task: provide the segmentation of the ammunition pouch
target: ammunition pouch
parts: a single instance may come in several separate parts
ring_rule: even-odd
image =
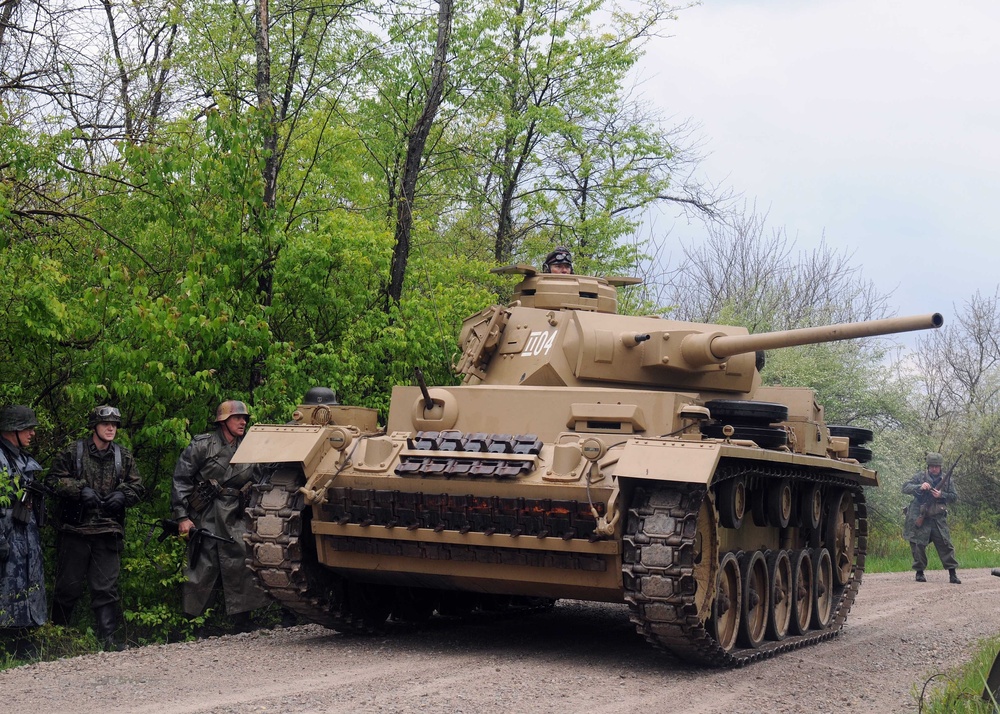
[[[32,500],[29,495],[24,498],[16,500],[11,505],[12,511],[11,516],[13,521],[22,525],[26,525],[30,523],[31,512],[32,508]]]
[[[209,480],[201,481],[196,484],[194,489],[187,499],[188,507],[194,512],[199,514],[205,511],[214,501],[220,494],[221,490],[217,481],[210,479]]]
[[[928,505],[926,508],[925,517],[934,517],[947,514],[947,508],[945,503],[941,502],[935,502]]]

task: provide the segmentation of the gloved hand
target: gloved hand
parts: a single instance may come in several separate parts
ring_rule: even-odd
[[[117,515],[121,515],[124,511],[126,503],[126,498],[124,492],[117,490],[111,493],[104,499],[103,504],[104,508],[110,513]]]
[[[85,508],[96,509],[101,505],[100,499],[96,491],[88,486],[81,489],[81,501]]]
[[[0,563],[4,563],[8,560],[10,553],[10,546],[6,539],[0,541]]]

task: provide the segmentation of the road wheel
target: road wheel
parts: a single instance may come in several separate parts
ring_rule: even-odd
[[[769,609],[769,594],[767,566],[763,555],[760,550],[742,554],[740,571],[743,587],[741,611],[740,643],[746,647],[757,648],[765,638]]]
[[[791,589],[792,615],[790,625],[792,634],[799,635],[806,634],[809,629],[812,618],[815,582],[813,564],[809,548],[793,551],[790,558],[792,566],[792,585]]]
[[[716,582],[715,595],[711,608],[710,629],[721,649],[731,651],[737,642],[741,619],[742,583],[738,555],[732,552],[727,552],[721,556]]]
[[[859,446],[872,441],[874,436],[873,431],[869,429],[860,427],[833,425],[828,425],[828,429],[831,436],[848,437],[850,446]]]
[[[838,585],[845,585],[850,579],[855,558],[856,544],[855,528],[856,522],[854,499],[851,492],[845,490],[833,494],[830,500],[830,507],[825,535],[827,547],[830,551],[832,560],[834,582]]]
[[[777,641],[783,640],[789,631],[793,610],[793,594],[792,587],[793,577],[791,560],[787,551],[781,550],[768,553],[766,560],[769,583],[769,612],[767,634],[769,639]]]
[[[834,570],[830,553],[826,547],[814,550],[813,565],[815,573],[815,579],[813,605],[813,627],[821,631],[829,626],[832,615],[832,608],[834,597]]]

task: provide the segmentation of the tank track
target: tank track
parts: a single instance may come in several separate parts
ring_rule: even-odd
[[[248,549],[247,563],[262,587],[280,604],[308,620],[345,633],[364,634],[376,631],[381,625],[374,613],[366,613],[363,607],[351,607],[347,582],[318,564],[304,497],[297,489],[305,481],[299,469],[278,469],[266,481],[257,485],[246,514],[249,521],[246,538]]]
[[[775,641],[765,641],[758,648],[723,650],[699,618],[695,599],[694,558],[698,515],[707,491],[703,485],[665,483],[637,488],[629,514],[623,549],[623,581],[631,620],[640,634],[655,647],[667,651],[681,659],[718,667],[739,667],[795,649],[825,641],[839,634],[857,594],[863,573],[867,539],[867,515],[862,488],[858,484],[838,476],[808,473],[790,468],[762,464],[751,469],[737,465],[721,466],[713,484],[742,475],[767,478],[788,478],[848,489],[854,496],[856,544],[854,563],[849,580],[833,591],[840,596],[833,604],[831,619],[827,628]],[[667,525],[662,533],[648,533],[644,525],[647,519],[654,523]]]
[[[416,622],[429,618],[435,611],[448,616],[488,618],[513,614],[519,615],[546,611],[552,608],[555,600],[543,598],[492,596],[458,592],[443,592],[355,582],[339,576],[319,563],[311,530],[309,512],[299,488],[306,480],[299,469],[278,469],[266,481],[256,485],[247,513],[248,523],[246,539],[248,550],[247,562],[258,582],[277,602],[307,620],[347,634],[366,635],[383,632],[390,613],[395,619]]]

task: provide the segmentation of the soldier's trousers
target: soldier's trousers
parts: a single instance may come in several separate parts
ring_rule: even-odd
[[[53,603],[70,613],[83,593],[85,586],[89,585],[91,596],[91,607],[95,610],[105,605],[116,603],[119,599],[117,584],[119,577],[123,539],[117,534],[81,535],[63,532],[59,534],[57,546],[57,570]]]
[[[930,532],[930,541],[934,544],[944,568],[950,570],[958,567],[958,563],[952,543],[941,532],[935,523]],[[910,545],[913,562],[911,567],[915,570],[922,571],[926,569],[928,564],[925,544],[910,541]]]

